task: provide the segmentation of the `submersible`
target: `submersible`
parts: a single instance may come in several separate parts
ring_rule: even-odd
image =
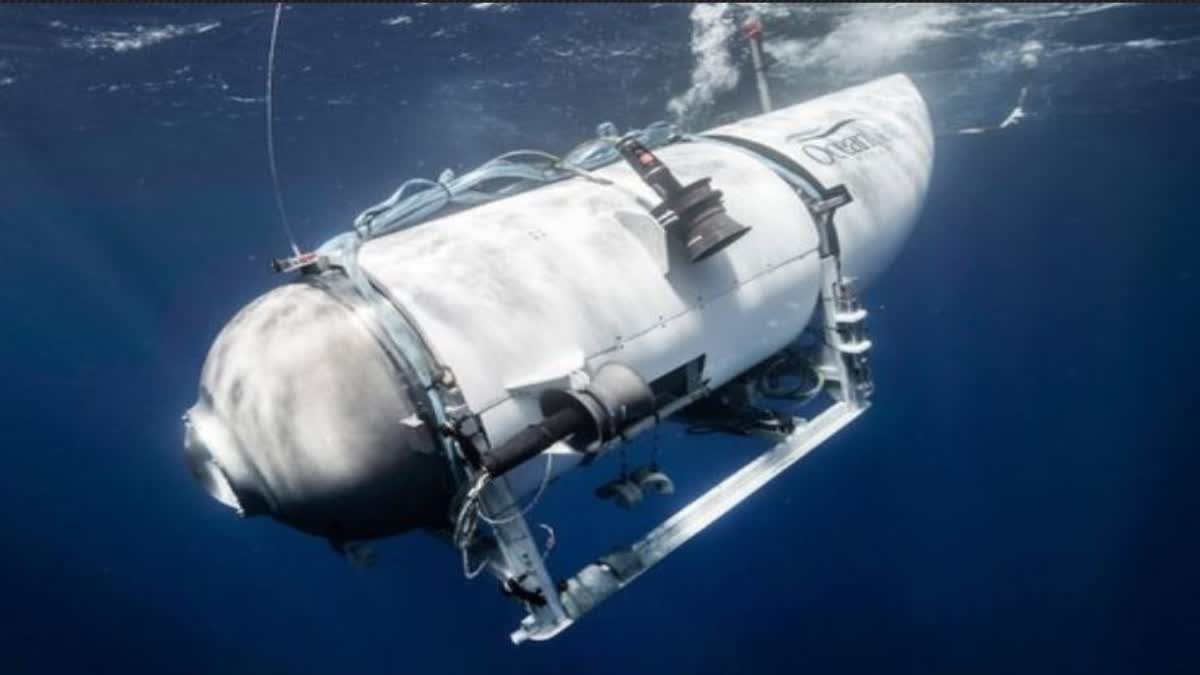
[[[896,75],[694,135],[682,133],[607,135],[579,156],[514,164],[456,193],[452,176],[420,186],[431,213],[404,212],[412,194],[401,194],[362,215],[352,231],[279,266],[299,274],[246,306],[219,332],[202,371],[198,401],[186,414],[186,461],[208,492],[243,516],[266,515],[346,549],[355,543],[422,529],[459,550],[469,571],[487,568],[528,613],[512,640],[549,639],[867,410],[871,388],[866,312],[855,298],[896,256],[916,220],[927,189],[934,151],[929,116],[921,95],[906,76]],[[529,499],[554,480],[657,424],[676,418],[768,434],[776,444],[633,544],[605,548],[594,562],[560,580],[551,575],[524,516]],[[631,507],[646,490],[670,491],[669,476],[656,467],[609,483],[598,493]],[[770,398],[794,398],[801,387],[806,398],[822,393],[830,404],[808,420],[770,412]],[[780,372],[792,373],[808,384],[782,392]]]

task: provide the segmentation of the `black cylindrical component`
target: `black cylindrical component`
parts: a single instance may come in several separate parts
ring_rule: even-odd
[[[677,237],[685,244],[691,262],[699,262],[718,252],[749,232],[750,228],[735,221],[727,214],[722,203],[722,192],[710,188],[710,178],[703,178],[685,187],[655,155],[635,139],[627,138],[618,143],[617,148],[625,160],[637,173],[664,201],[651,212],[659,219],[668,211],[675,212],[679,221],[673,228]]]
[[[595,443],[609,440],[616,436],[627,422],[639,419],[653,410],[654,395],[651,389],[637,372],[620,363],[610,362],[598,368],[585,391],[549,389],[542,393],[540,403],[544,419],[527,427],[504,443],[483,454],[481,464],[491,477],[500,476],[537,455],[556,443],[570,439],[570,444],[580,451],[586,451]]]
[[[722,191],[711,188],[709,177],[690,184],[672,198],[668,205],[680,216],[679,227],[691,261],[698,262],[718,252],[749,232],[750,228],[734,220],[727,214],[722,202]]]
[[[588,429],[594,423],[580,408],[564,408],[519,432],[503,444],[484,454],[482,461],[483,467],[493,477],[499,476],[539,454],[557,442],[566,438],[578,431]]]
[[[628,138],[618,142],[617,149],[627,162],[638,174],[662,199],[667,200],[683,189],[681,184],[660,160],[648,149],[634,138]]]

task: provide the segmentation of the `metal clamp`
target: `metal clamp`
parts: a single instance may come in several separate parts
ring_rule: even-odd
[[[462,480],[461,464],[462,450],[454,436],[441,432],[446,426],[464,427],[469,416],[469,410],[452,372],[438,361],[434,352],[414,322],[382,284],[376,281],[357,261],[362,241],[354,232],[348,232],[329,240],[314,253],[302,255],[304,264],[300,269],[312,283],[330,292],[364,321],[396,369],[418,384],[424,395],[417,400],[419,411],[433,432],[435,440],[444,451],[457,477]]]

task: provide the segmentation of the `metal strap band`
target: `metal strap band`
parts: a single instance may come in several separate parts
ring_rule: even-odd
[[[456,439],[441,432],[444,426],[466,414],[467,408],[449,370],[440,363],[431,347],[412,320],[381,283],[377,283],[357,261],[362,240],[353,232],[340,235],[325,243],[318,251],[330,269],[341,273],[330,277],[328,271],[317,276],[315,282],[336,296],[367,324],[398,371],[420,384],[423,395],[417,403],[431,425],[434,439],[443,448],[456,476],[461,477],[461,453]]]

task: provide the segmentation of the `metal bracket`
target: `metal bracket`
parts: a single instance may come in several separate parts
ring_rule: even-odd
[[[821,298],[826,346],[820,367],[839,388],[834,394],[835,402],[809,422],[797,421],[797,426],[767,451],[748,463],[631,545],[620,548],[581,569],[559,589],[551,585],[548,576],[542,576],[541,592],[558,603],[552,610],[534,607],[510,637],[517,644],[530,640],[545,640],[556,635],[666,557],[857,418],[868,407],[871,385],[864,357],[871,344],[864,336],[865,310],[858,306],[842,278],[838,256],[833,252],[822,257],[822,277]],[[821,213],[828,218],[836,206],[831,206]],[[544,574],[544,564],[537,566]]]
[[[633,544],[619,548],[582,568],[560,586],[556,586],[521,514],[493,526],[502,563],[491,565],[503,582],[517,581],[529,613],[510,637],[514,643],[551,639],[670,554],[857,418],[868,407],[872,386],[865,356],[871,345],[865,336],[866,311],[857,303],[841,273],[840,252],[832,217],[837,209],[853,200],[843,185],[827,190],[801,168],[797,172],[785,160],[759,156],[794,187],[816,222],[820,239],[821,286],[820,301],[825,345],[820,354],[818,367],[829,383],[834,402],[809,422],[797,419],[796,427],[767,450],[696,499]],[[489,513],[503,513],[514,509],[512,498],[501,480],[484,489]],[[696,399],[691,395],[633,426],[619,441],[624,441]]]
[[[529,613],[522,623],[522,629],[527,630],[533,639],[543,640],[551,638],[573,623],[563,607],[556,587],[545,565],[543,557],[523,515],[518,513],[496,519],[492,525],[503,566],[493,565],[491,570],[504,584],[517,583],[532,595],[540,596],[545,602],[539,603],[526,600],[525,605]],[[481,495],[482,506],[491,514],[505,514],[518,508],[504,480],[490,482]]]

